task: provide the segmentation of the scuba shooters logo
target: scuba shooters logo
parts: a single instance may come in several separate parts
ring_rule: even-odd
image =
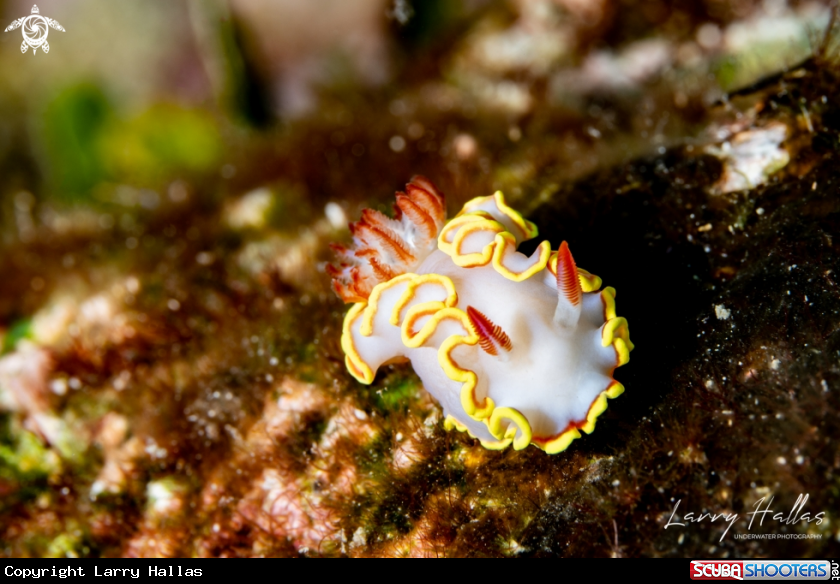
[[[33,50],[33,56],[39,47],[44,53],[48,53],[50,49],[47,39],[50,28],[63,32],[66,30],[55,20],[40,15],[37,5],[33,5],[30,15],[15,20],[7,27],[4,32],[8,32],[16,29],[22,27],[23,42],[21,45],[21,52],[25,54],[30,46]]]
[[[743,580],[743,563],[738,561],[692,561],[690,575],[691,579],[696,580]]]
[[[690,579],[695,580],[793,580],[802,581],[840,579],[836,561],[820,560],[741,560],[731,561],[709,560],[693,560],[690,565]]]

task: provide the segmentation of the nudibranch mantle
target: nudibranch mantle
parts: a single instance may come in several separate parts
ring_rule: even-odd
[[[414,177],[404,193],[397,193],[396,219],[366,209],[360,222],[351,225],[355,248],[334,247],[342,260],[341,268],[330,267],[335,290],[345,301],[354,303],[344,321],[341,343],[349,372],[362,383],[370,384],[381,365],[409,359],[425,387],[443,407],[446,427],[468,432],[489,449],[524,448],[531,443],[550,453],[561,452],[583,431],[590,434],[608,401],[622,393],[625,388],[612,377],[615,368],[628,362],[632,348],[626,320],[615,313],[615,289],[608,287],[600,290],[602,279],[576,267],[566,242],[555,252],[545,240],[529,258],[516,250],[520,243],[538,236],[536,227],[507,205],[501,192],[469,201],[455,218],[446,223],[444,198],[427,178]]]

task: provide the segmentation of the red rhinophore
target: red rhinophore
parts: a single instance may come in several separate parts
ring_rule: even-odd
[[[404,192],[397,193],[394,220],[375,210],[365,209],[360,220],[349,225],[354,241],[350,249],[337,245],[331,246],[336,253],[340,265],[328,267],[328,272],[331,276],[334,290],[345,302],[364,302],[377,284],[387,281],[398,275],[409,272],[436,248],[437,237],[446,220],[444,197],[426,177],[414,176]]]
[[[466,311],[472,325],[473,329],[479,338],[479,345],[485,352],[491,355],[498,355],[498,351],[497,346],[508,352],[512,350],[512,343],[509,337],[499,326],[495,324],[485,315],[471,306],[468,306]]]
[[[569,250],[567,242],[563,241],[558,251],[557,260],[557,288],[574,307],[581,303],[582,291],[575,263],[571,253]]]

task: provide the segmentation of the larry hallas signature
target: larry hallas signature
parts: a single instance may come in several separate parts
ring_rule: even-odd
[[[774,497],[770,498],[765,508],[761,509],[766,497],[762,497],[754,504],[755,510],[745,514],[750,516],[748,530],[751,530],[756,515],[760,515],[759,526],[762,526],[766,516],[770,514],[772,520],[784,525],[794,525],[803,521],[809,524],[814,520],[818,526],[823,522],[825,512],[818,512],[813,518],[809,512],[801,513],[809,497],[808,494],[800,494],[790,512],[785,516],[784,512],[775,512],[771,507]],[[689,523],[698,523],[707,520],[713,523],[720,519],[728,524],[719,541],[723,540],[729,530],[739,517],[738,513],[703,513],[698,515],[693,512],[689,512],[682,516],[675,516],[682,499],[678,499],[664,528],[676,526],[685,526]]]

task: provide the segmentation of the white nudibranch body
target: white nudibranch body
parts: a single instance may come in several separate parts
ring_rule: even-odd
[[[345,318],[341,343],[349,372],[362,383],[371,383],[379,366],[406,358],[444,410],[446,427],[468,432],[487,448],[500,449],[512,444],[518,450],[532,443],[549,453],[561,452],[583,431],[591,433],[609,398],[618,397],[625,388],[611,377],[615,368],[628,362],[631,348],[626,319],[616,316],[613,288],[600,289],[601,279],[577,267],[565,242],[554,252],[545,240],[529,258],[516,250],[519,243],[537,236],[536,227],[506,205],[502,193],[471,200],[454,219],[445,224],[443,197],[427,178],[415,177],[398,199],[396,220],[371,211],[353,226],[355,249],[336,248],[344,261],[341,268],[331,268],[337,294],[354,305]],[[415,235],[410,245],[402,235],[409,232]]]

